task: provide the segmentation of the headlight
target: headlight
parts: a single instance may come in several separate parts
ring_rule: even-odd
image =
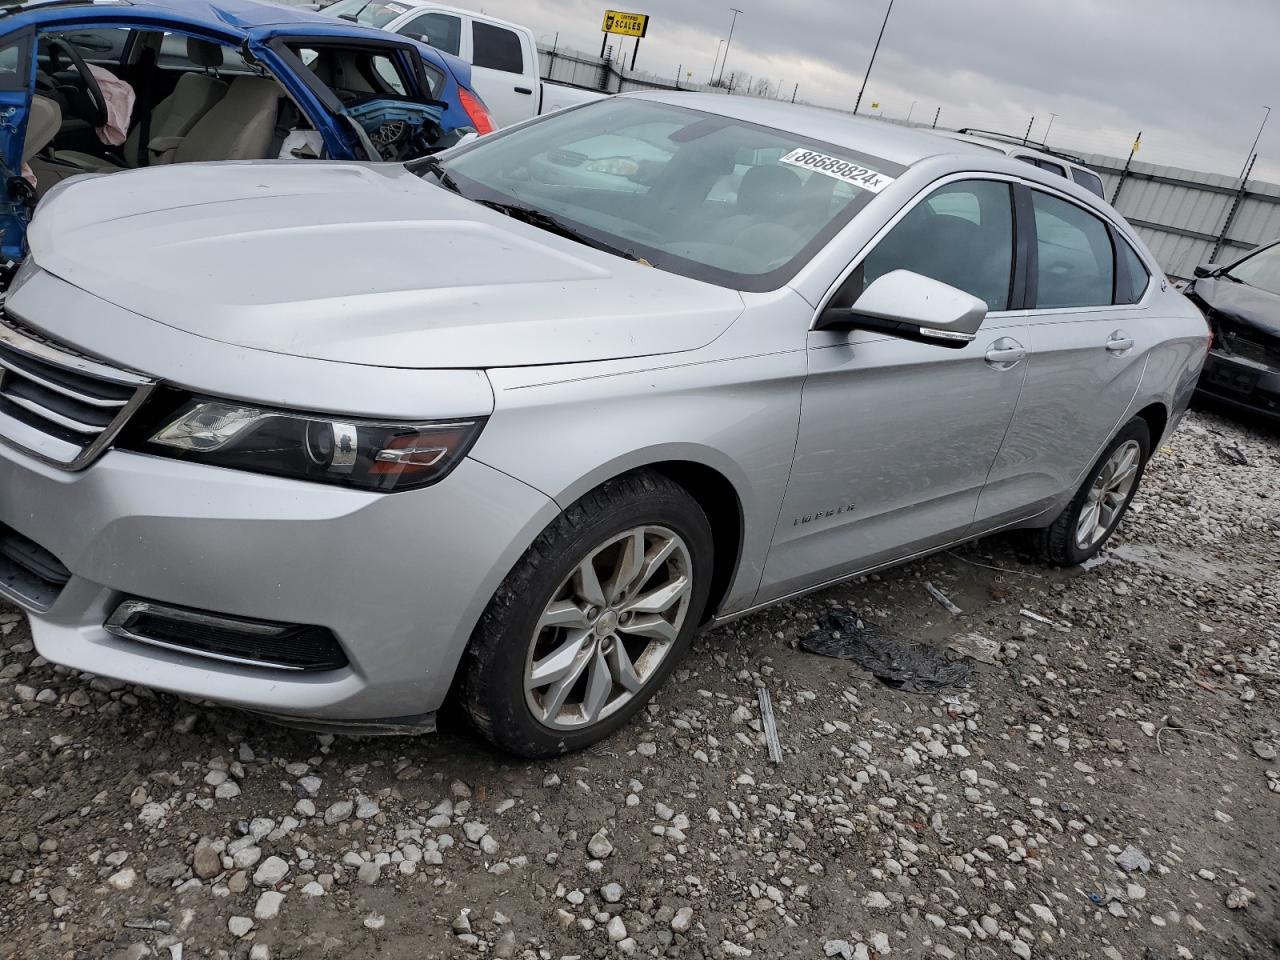
[[[639,171],[639,164],[632,159],[621,157],[612,157],[586,161],[584,168],[587,172],[602,173],[622,177],[634,177]]]
[[[387,492],[423,487],[443,479],[466,454],[483,425],[484,420],[410,423],[373,422],[259,408],[219,400],[189,399],[133,437],[131,447],[147,452],[246,471]]]

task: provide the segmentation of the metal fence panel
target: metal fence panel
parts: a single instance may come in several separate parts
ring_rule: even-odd
[[[1101,175],[1108,200],[1114,198],[1118,211],[1132,223],[1170,277],[1189,278],[1197,265],[1211,261],[1230,262],[1260,244],[1280,237],[1280,185],[1249,180],[1244,190],[1238,176],[1202,172],[1133,161],[1127,168],[1123,159],[1101,155],[1084,155],[1081,159]]]

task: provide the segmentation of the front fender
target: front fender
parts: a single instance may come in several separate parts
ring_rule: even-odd
[[[726,613],[750,605],[757,592],[794,453],[805,362],[803,351],[712,362],[688,362],[657,369],[625,369],[636,361],[540,368],[514,368],[489,371],[497,400],[495,412],[470,456],[529,484],[565,507],[610,478],[649,465],[674,462],[694,463],[718,472],[731,484],[740,501],[743,529],[739,566],[721,608]]]

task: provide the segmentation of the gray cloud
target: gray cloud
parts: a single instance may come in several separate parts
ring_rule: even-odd
[[[897,0],[862,108],[877,100],[886,116],[903,118],[916,100],[913,119],[929,119],[940,106],[943,125],[988,127],[1021,134],[1035,114],[1034,138],[1043,134],[1051,113],[1057,113],[1050,140],[1057,147],[1123,156],[1142,129],[1141,160],[1236,175],[1262,118],[1262,104],[1273,101],[1278,113],[1261,142],[1255,176],[1280,182],[1280,104],[1274,44],[1280,32],[1280,5],[1271,0],[1239,0],[1211,5],[1193,0],[1074,0],[1070,3],[1024,0]],[[742,8],[727,69],[770,79],[788,94],[798,82],[802,101],[851,109],[888,0],[795,0],[787,4],[729,0],[723,5],[659,0],[633,4],[623,0],[618,6],[651,14],[651,28],[640,49],[638,68],[673,77],[679,67],[705,82],[718,44],[729,29],[728,1]],[[561,44],[596,52],[600,44],[599,24],[606,4],[593,0],[483,0],[486,12],[530,25],[548,43],[558,31]]]

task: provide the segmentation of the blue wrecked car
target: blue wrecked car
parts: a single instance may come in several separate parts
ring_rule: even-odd
[[[0,208],[0,243],[4,259],[17,262],[25,255],[25,228],[40,197],[62,180],[82,174],[106,174],[164,164],[228,160],[297,159],[408,160],[452,143],[468,132],[486,133],[493,128],[486,108],[472,89],[469,64],[405,37],[279,5],[246,0],[31,0],[0,5],[0,163],[4,179]]]

